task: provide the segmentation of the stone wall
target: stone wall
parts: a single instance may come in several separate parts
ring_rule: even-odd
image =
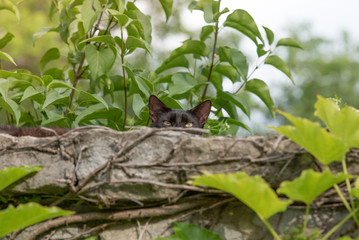
[[[24,165],[43,165],[43,170],[19,184],[8,188],[2,193],[8,196],[42,196],[42,205],[55,205],[70,210],[77,211],[75,215],[59,218],[32,226],[17,234],[14,238],[22,240],[39,239],[80,239],[97,234],[101,240],[122,240],[153,239],[160,236],[169,236],[172,232],[171,224],[176,221],[191,222],[212,230],[227,240],[240,240],[273,239],[255,214],[243,204],[231,196],[215,190],[196,187],[186,184],[191,176],[198,175],[203,171],[215,173],[227,173],[243,171],[250,175],[259,175],[269,182],[274,189],[284,180],[292,179],[298,176],[302,170],[310,168],[320,171],[321,165],[299,146],[282,136],[221,137],[223,136],[206,137],[182,132],[148,128],[142,128],[125,132],[120,132],[100,127],[86,127],[73,130],[62,136],[45,138],[23,137],[14,137],[0,133],[0,167]],[[324,232],[348,214],[335,196],[328,191],[313,205],[308,227],[318,227]],[[276,215],[269,220],[276,229],[281,232],[302,222],[305,207],[299,203],[295,203],[284,213]],[[359,174],[359,157],[354,149],[348,156],[348,167],[352,174]],[[332,239],[344,233],[359,235],[353,222],[349,220]],[[341,167],[332,165],[333,170]]]

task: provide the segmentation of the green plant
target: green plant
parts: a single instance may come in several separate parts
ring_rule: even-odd
[[[328,126],[329,131],[321,127],[319,123],[310,121],[302,118],[296,118],[289,114],[278,110],[278,112],[291,121],[294,126],[282,126],[273,128],[302,146],[322,163],[325,167],[324,172],[315,172],[312,170],[304,170],[300,176],[291,181],[286,181],[282,182],[277,190],[278,193],[286,195],[289,199],[303,202],[307,205],[302,230],[294,236],[294,239],[310,239],[312,236],[306,236],[307,225],[310,208],[310,204],[321,194],[333,186],[349,212],[350,213],[320,239],[324,240],[329,238],[343,224],[352,217],[359,228],[358,216],[359,207],[355,202],[354,197],[358,197],[359,189],[359,178],[357,178],[354,189],[351,187],[350,180],[354,177],[348,174],[345,158],[346,153],[352,148],[359,147],[359,131],[357,127],[359,122],[359,114],[356,109],[349,106],[344,106],[340,109],[335,101],[318,96],[318,100],[315,106],[316,110],[315,115],[321,119]],[[242,172],[238,172],[233,174],[212,174],[206,173],[202,176],[196,177],[192,184],[212,187],[225,191],[232,194],[253,210],[264,223],[271,233],[277,239],[281,239],[268,222],[268,218],[277,213],[285,210],[292,201],[287,201],[279,200],[276,194],[264,180],[258,176],[248,176]],[[334,175],[327,164],[336,161],[342,162],[342,172]],[[346,200],[337,184],[345,181],[350,201]]]
[[[169,237],[161,238],[157,238],[154,240],[194,240],[192,239],[201,240],[221,240],[221,238],[216,234],[208,230],[204,229],[202,229],[198,226],[193,224],[179,223],[175,222],[174,224],[173,222],[173,229],[175,233],[175,234]]]
[[[74,213],[70,211],[66,211],[56,207],[46,208],[37,203],[32,202],[24,204],[21,204],[15,208],[10,205],[5,209],[0,211],[0,238],[12,232],[26,227],[42,221],[51,218],[73,214]],[[43,168],[40,166],[20,166],[18,167],[7,167],[0,170],[0,192],[5,188],[16,182],[24,177],[37,172]]]
[[[294,39],[284,38],[275,43],[273,31],[263,26],[263,35],[251,16],[244,10],[238,9],[231,12],[226,8],[221,6],[221,1],[208,0],[192,1],[189,8],[203,12],[206,25],[202,29],[197,39],[188,39],[179,47],[173,50],[157,69],[153,70],[139,67],[137,63],[138,56],[151,58],[152,27],[150,17],[143,13],[134,2],[122,0],[82,0],[58,1],[51,1],[50,16],[59,18],[59,25],[41,29],[34,36],[35,41],[48,32],[55,32],[67,46],[67,49],[49,48],[39,62],[41,75],[37,76],[26,70],[0,71],[0,106],[3,110],[3,122],[19,125],[36,125],[70,127],[76,127],[82,125],[102,125],[121,130],[138,125],[148,125],[148,111],[146,103],[150,94],[155,94],[170,107],[188,109],[205,99],[211,99],[213,103],[213,118],[224,124],[220,126],[212,125],[213,133],[228,134],[235,134],[239,127],[250,129],[240,121],[239,110],[249,117],[250,109],[243,100],[243,94],[247,92],[258,96],[274,116],[274,105],[267,85],[263,80],[252,78],[253,73],[264,64],[271,65],[288,76],[293,81],[290,71],[284,61],[273,53],[279,46],[302,48]],[[257,48],[257,64],[252,70],[245,55],[239,49],[229,46],[218,37],[223,29],[231,29],[249,38]],[[223,79],[228,79],[240,85],[234,92],[223,91]],[[166,16],[167,21],[171,16],[174,1],[160,1]],[[62,65],[65,57],[68,64]]]

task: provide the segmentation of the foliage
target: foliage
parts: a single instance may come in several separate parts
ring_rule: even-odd
[[[273,127],[278,131],[299,144],[315,156],[325,167],[324,172],[315,172],[312,170],[304,170],[300,176],[291,181],[286,181],[282,182],[276,193],[285,195],[292,201],[302,201],[307,205],[306,209],[304,223],[301,231],[296,231],[299,229],[292,229],[283,239],[318,239],[318,233],[314,230],[307,236],[307,225],[310,208],[311,203],[321,194],[333,187],[334,187],[349,212],[350,213],[322,237],[319,238],[323,240],[327,239],[349,219],[353,217],[359,228],[359,222],[357,218],[359,207],[354,201],[354,196],[357,197],[359,184],[359,180],[357,179],[353,190],[349,181],[353,176],[348,175],[345,159],[346,152],[352,147],[358,147],[358,139],[357,128],[353,127],[359,120],[359,114],[356,110],[349,106],[345,106],[340,109],[338,105],[332,100],[318,96],[318,100],[315,106],[316,110],[315,115],[319,117],[329,127],[330,133],[320,127],[319,123],[315,123],[309,120],[300,118],[296,118],[287,113],[278,110],[278,112],[290,120],[295,126],[289,126]],[[249,207],[256,213],[276,239],[282,239],[273,229],[268,221],[269,217],[279,212],[284,211],[291,201],[286,201],[279,200],[277,196],[267,183],[263,179],[258,176],[248,176],[242,172],[228,174],[214,174],[204,173],[203,176],[195,177],[193,184],[216,188],[232,194]],[[343,171],[335,176],[327,165],[334,161],[338,161],[342,163]],[[349,192],[350,203],[344,198],[341,189],[336,185],[344,181],[346,182],[347,191]]]
[[[3,123],[20,125],[37,125],[69,127],[76,127],[82,125],[102,125],[117,129],[125,130],[129,126],[148,125],[148,115],[147,102],[150,94],[155,94],[164,102],[177,108],[189,109],[205,99],[210,99],[213,103],[213,118],[224,124],[219,126],[212,125],[213,133],[236,134],[238,127],[249,129],[240,119],[239,111],[250,117],[250,107],[244,102],[242,97],[245,92],[258,96],[274,116],[274,104],[268,87],[265,81],[252,78],[253,73],[264,64],[271,65],[288,76],[293,81],[290,71],[285,62],[273,52],[279,47],[287,47],[302,48],[295,39],[285,38],[275,41],[273,32],[268,27],[259,28],[252,17],[245,10],[237,9],[231,12],[226,8],[221,6],[221,1],[208,0],[192,1],[189,6],[190,10],[202,11],[206,25],[202,29],[198,40],[191,38],[186,40],[169,54],[155,70],[143,69],[135,62],[140,56],[147,57],[151,55],[152,25],[150,17],[141,11],[134,2],[121,0],[104,1],[100,0],[60,1],[51,1],[50,14],[52,18],[58,17],[59,25],[40,29],[34,36],[35,41],[50,32],[57,33],[68,49],[52,47],[45,52],[39,63],[40,77],[26,70],[0,71],[0,106],[5,117]],[[247,57],[239,50],[218,41],[222,29],[230,29],[249,38],[257,48],[257,65],[252,69]],[[165,13],[167,23],[173,15],[173,0],[157,1]],[[229,79],[240,86],[233,92],[223,91],[223,79]],[[67,63],[63,65],[62,58],[67,54]]]
[[[0,212],[0,238],[12,232],[34,224],[42,221],[51,218],[73,214],[73,212],[63,210],[57,207],[53,207],[49,208],[41,206],[38,203],[30,202],[31,203],[21,204],[15,208],[10,205],[5,209]],[[12,184],[16,182],[20,179],[30,174],[40,171],[43,168],[40,166],[20,166],[18,167],[8,167],[0,170],[0,191]]]
[[[221,238],[216,234],[208,230],[204,229],[202,229],[196,225],[192,224],[180,223],[175,222],[174,224],[173,222],[173,229],[175,233],[175,234],[169,237],[161,238],[156,238],[156,240],[190,240],[194,239],[199,240],[221,240]]]
[[[352,39],[350,33],[344,32],[335,39],[331,40],[318,35],[310,25],[302,25],[290,29],[291,35],[296,39],[300,40],[306,51],[298,51],[293,48],[289,49],[287,57],[282,58],[285,60],[292,71],[296,81],[296,87],[288,86],[279,86],[280,96],[281,101],[276,105],[284,110],[309,119],[315,120],[312,114],[316,100],[316,95],[319,94],[325,97],[330,97],[339,96],[343,103],[359,108],[359,102],[357,97],[359,73],[358,74],[359,63],[358,59],[359,53],[359,47],[358,43]]]

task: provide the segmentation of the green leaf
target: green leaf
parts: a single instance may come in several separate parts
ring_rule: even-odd
[[[331,133],[327,132],[325,129],[321,128],[319,123],[310,121],[306,119],[300,118],[296,118],[289,114],[281,111],[277,109],[277,112],[286,117],[295,126],[290,126],[270,127],[273,129],[286,136],[295,142],[303,147],[309,152],[313,155],[322,163],[326,165],[334,161],[340,161],[344,159],[346,153],[349,149],[345,145],[339,138]]]
[[[139,95],[141,94],[135,94],[133,97],[132,107],[134,112],[138,118],[142,119],[140,115],[142,110],[146,105],[142,99],[143,98]]]
[[[9,0],[1,0],[0,3],[0,10],[7,10],[15,14],[17,18],[18,21],[20,21],[20,13],[16,5]]]
[[[49,93],[46,97],[46,98],[42,107],[42,109],[44,109],[50,105],[61,104],[66,106],[68,105],[70,100],[69,95],[70,95],[70,91],[66,91],[65,93],[60,93],[54,90],[53,90],[49,92]]]
[[[58,88],[62,88],[71,89],[78,90],[75,88],[70,84],[60,80],[52,80],[47,86],[47,90]]]
[[[263,81],[259,79],[252,79],[248,81],[245,86],[245,90],[250,92],[256,95],[263,101],[269,110],[272,114],[273,117],[275,117],[274,106],[273,100],[272,100],[269,89],[266,83]]]
[[[240,74],[236,69],[236,68],[231,65],[224,65],[218,64],[220,65],[216,65],[213,69],[213,71],[220,73],[220,74],[225,76],[230,79],[233,83],[237,82],[241,80],[240,75]]]
[[[264,30],[265,30],[269,45],[271,45],[273,43],[274,39],[274,33],[268,28],[263,26]]]
[[[50,61],[55,60],[60,58],[60,53],[58,49],[56,48],[51,48],[45,53],[41,59],[39,64],[41,73],[43,71],[45,67]]]
[[[83,102],[98,103],[102,103],[104,107],[108,109],[109,108],[107,103],[102,97],[97,94],[91,94],[85,91],[79,90],[79,94],[77,100],[80,104]]]
[[[279,70],[289,77],[290,79],[293,83],[294,85],[294,81],[292,76],[290,70],[285,62],[279,57],[275,55],[271,55],[266,59],[265,64],[267,64],[271,65]]]
[[[193,78],[193,77],[186,73],[177,73],[172,76],[172,84],[169,85],[169,96],[171,97],[175,95],[179,95],[187,92],[191,90],[198,84],[196,79]]]
[[[16,126],[17,124],[18,126],[21,115],[21,110],[19,106],[16,102],[9,98],[5,97],[0,97],[0,107],[4,109],[15,117],[16,122]]]
[[[23,166],[13,167],[7,167],[0,170],[0,192],[8,186],[14,183],[20,179],[32,173],[39,172],[42,168],[42,166],[35,166],[21,165]]]
[[[27,87],[23,94],[22,98],[21,98],[20,102],[22,102],[27,99],[30,99],[35,101],[41,104],[43,103],[44,99],[44,97],[41,91],[36,90],[33,86],[28,86],[30,87]]]
[[[4,48],[14,37],[14,35],[12,33],[8,32],[7,32],[5,36],[0,39],[0,49]]]
[[[255,22],[251,16],[246,11],[241,9],[237,9],[232,13],[228,16],[224,23],[224,27],[225,26],[231,27],[239,31],[251,39],[256,45],[258,44],[257,39],[258,38],[263,42],[262,36],[261,35]]]
[[[209,52],[209,48],[203,42],[196,40],[188,40],[184,42],[183,41],[183,45],[173,51],[172,52],[170,56],[165,62],[170,61],[179,56],[187,54],[193,54],[198,55],[204,57],[208,56]]]
[[[84,110],[84,111],[80,112],[76,118],[75,122],[78,124],[83,123],[85,123],[90,120],[95,119],[107,119],[111,120],[115,122],[119,122],[119,120],[122,114],[122,111],[118,107],[110,106],[107,108],[101,103],[93,105],[92,105]]]
[[[352,195],[358,199],[359,199],[359,177],[357,177],[354,185],[354,189],[353,187],[351,194],[352,192]]]
[[[314,115],[318,117],[327,125],[331,133],[332,133],[341,139],[348,148],[359,148],[359,114],[356,109],[349,106],[344,106],[341,110],[339,107],[334,101],[330,99],[326,99],[318,95],[318,99],[315,105],[316,110]]]
[[[229,92],[224,91],[217,91],[217,98],[222,98],[227,101],[228,101],[238,107],[249,117],[250,115],[249,109],[248,108],[242,100],[238,97]]]
[[[314,171],[310,169],[302,172],[300,176],[292,181],[285,181],[280,184],[280,188],[276,191],[280,194],[284,194],[293,200],[300,201],[304,202],[305,204],[310,205],[318,196],[326,191],[332,187],[336,184],[340,183],[352,176],[342,173],[335,176],[329,170],[319,173]]]
[[[47,33],[50,32],[58,32],[59,30],[59,28],[57,27],[45,27],[40,29],[39,30],[39,31],[33,34],[32,41],[33,39],[33,45],[35,45],[35,42]]]
[[[86,45],[85,50],[85,56],[90,68],[91,74],[94,79],[96,79],[104,74],[108,71],[109,71],[113,64],[116,56],[110,48],[103,48],[99,50],[96,49],[98,48],[94,45],[88,44],[90,45]]]
[[[21,204],[16,208],[10,206],[4,210],[0,212],[0,223],[1,221],[0,230],[0,238],[12,232],[26,227],[45,220],[56,217],[70,215],[75,213],[71,211],[66,211],[56,207],[47,208],[40,205],[36,203],[32,202],[33,203],[28,203],[23,205]]]
[[[17,65],[12,57],[8,54],[4,52],[0,51],[0,59],[6,60],[12,63],[16,66],[17,66]]]
[[[145,42],[142,40],[138,38],[136,38],[132,36],[128,36],[127,40],[126,41],[126,48],[131,52],[137,48],[141,48],[145,50],[149,53],[150,53],[150,51],[147,47]]]
[[[195,178],[192,185],[197,185],[206,186],[222,190],[233,195],[257,213],[261,219],[266,219],[279,212],[285,211],[288,205],[290,205],[292,201],[284,200],[280,200],[272,188],[259,176],[249,176],[243,172],[237,172],[230,174],[214,174],[204,173],[204,176],[200,176]]]
[[[222,240],[217,234],[206,229],[203,229],[198,226],[194,224],[179,223],[175,222],[174,224],[173,222],[173,229],[175,233],[175,234],[169,237],[161,238],[157,238],[154,240]]]
[[[303,47],[297,40],[290,38],[283,38],[279,40],[276,46],[276,47],[283,46],[292,47],[296,48],[303,49]]]
[[[2,78],[6,79],[11,77],[19,80],[27,81],[31,83],[34,80],[38,82],[38,83],[42,85],[44,84],[43,80],[39,77],[31,74],[21,72],[20,70],[15,71],[17,72],[13,72],[2,70],[0,70],[0,78]]]
[[[159,99],[169,107],[171,108],[178,109],[184,109],[184,106],[179,102],[175,99],[171,97],[167,96],[169,95],[165,95],[163,96],[159,96]]]
[[[202,27],[200,35],[200,39],[202,42],[206,40],[209,36],[209,35],[215,31],[215,26],[211,25],[205,25],[207,26]]]
[[[84,0],[81,10],[81,15],[84,25],[85,32],[88,33],[93,27],[97,19],[99,14],[102,9],[101,4],[98,0]]]
[[[189,64],[188,60],[187,59],[184,55],[181,55],[177,57],[172,59],[169,59],[163,62],[163,64],[158,68],[157,68],[155,72],[158,74],[166,70],[177,67],[183,67],[188,68]]]
[[[88,38],[82,41],[78,44],[79,48],[83,48],[82,47],[85,43],[92,42],[105,43],[109,46],[115,46],[115,41],[113,37],[109,35],[100,35],[102,36],[97,36],[90,38]]]
[[[166,20],[167,22],[172,13],[173,4],[173,0],[159,0],[165,12],[166,16]]]
[[[247,78],[248,70],[248,65],[246,57],[242,52],[236,49],[228,47],[219,47],[218,52],[219,50],[219,53],[220,61],[225,62],[227,62],[237,70],[242,76],[245,80]]]

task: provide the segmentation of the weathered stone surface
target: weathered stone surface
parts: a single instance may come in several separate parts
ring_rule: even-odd
[[[69,203],[60,202],[62,207],[80,212],[126,211],[133,209],[175,204],[184,196],[196,198],[201,189],[183,184],[194,175],[199,175],[203,171],[218,173],[226,173],[243,171],[250,175],[261,175],[275,188],[284,180],[296,178],[304,169],[312,168],[317,170],[321,167],[312,156],[304,151],[300,146],[281,136],[254,136],[241,138],[228,136],[204,137],[183,132],[146,128],[125,132],[118,132],[110,129],[97,127],[92,129],[78,129],[59,137],[40,138],[26,137],[16,137],[0,134],[0,167],[24,165],[44,165],[43,171],[13,187],[6,188],[4,195],[42,194],[47,195],[51,194],[82,197],[87,205],[79,207]],[[147,218],[138,217],[138,222],[121,220],[93,233],[98,233],[101,240],[123,239],[128,240],[137,239],[142,232],[143,239],[152,239],[161,235],[168,236],[171,232],[170,224],[176,220],[198,223],[201,226],[212,229],[224,239],[230,240],[239,239],[272,239],[263,224],[251,210],[240,202],[230,202],[213,208],[207,205],[168,216],[153,217],[146,226]],[[335,204],[330,208],[321,208],[326,204],[324,200],[309,220],[309,226],[323,229],[335,223],[347,214],[345,209]],[[294,208],[282,214],[278,214],[271,219],[272,224],[281,232],[302,222],[304,208]],[[76,223],[60,229],[52,237],[45,235],[41,239],[59,239],[83,233],[86,229],[108,223],[111,219],[106,221],[100,220],[83,224]],[[352,174],[359,174],[359,159],[356,149],[347,155],[349,170]],[[28,240],[28,235],[38,228],[39,224],[29,228],[15,239]],[[218,194],[218,201],[223,201],[223,194]],[[344,228],[349,228],[354,225],[350,221]],[[341,166],[333,164],[332,169]],[[98,205],[107,209],[101,211]]]

